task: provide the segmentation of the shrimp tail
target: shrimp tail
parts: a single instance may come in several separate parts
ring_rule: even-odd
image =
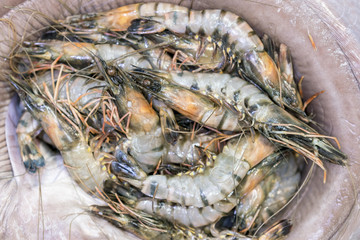
[[[133,212],[136,211],[136,216],[133,216],[128,213],[119,211],[117,212],[113,211],[110,207],[106,206],[98,206],[94,205],[90,207],[90,213],[96,216],[103,218],[117,227],[125,230],[134,234],[142,239],[166,239],[160,235],[170,235],[166,230],[170,224],[163,221],[143,212],[132,210]],[[167,237],[170,239],[171,235]]]
[[[20,149],[20,153],[26,169],[31,173],[35,173],[37,169],[45,165],[45,159],[41,153],[39,148],[42,142],[38,141],[34,138],[36,133],[36,132],[40,131],[41,127],[39,122],[34,119],[28,111],[25,111],[21,117],[18,123],[16,131],[18,137],[18,141]]]
[[[284,146],[292,149],[314,161],[316,163],[325,171],[322,161],[323,160],[340,165],[346,165],[347,161],[347,156],[339,150],[333,147],[325,138],[332,138],[320,134],[310,127],[275,105],[270,108],[273,113],[272,123],[267,122],[264,127],[260,127],[261,132],[275,142],[279,143]]]
[[[275,223],[262,234],[259,238],[259,240],[277,240],[282,239],[290,233],[292,226],[292,225],[291,221],[287,219],[283,219]]]
[[[139,180],[144,179],[147,175],[141,168],[133,158],[119,149],[117,147],[116,152],[116,160],[118,161],[113,161],[110,166],[111,172],[116,175],[119,176],[124,176],[132,178],[130,179],[135,179]]]
[[[139,190],[133,187],[128,184],[118,181],[114,181],[114,180],[109,179],[104,182],[104,191],[112,200],[116,201],[117,196],[118,197],[126,204],[130,206],[135,206],[135,205],[143,195]]]
[[[163,31],[167,28],[164,25],[159,22],[156,21],[151,19],[144,19],[140,18],[138,19],[134,19],[131,23],[127,30],[129,32],[135,34],[149,34],[158,33]]]

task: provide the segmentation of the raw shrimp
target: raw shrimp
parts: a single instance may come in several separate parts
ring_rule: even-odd
[[[163,240],[174,239],[181,239],[185,240],[187,239],[191,239],[192,231],[183,231],[182,229],[175,226],[169,222],[163,220],[155,217],[151,215],[136,210],[132,210],[132,212],[137,215],[132,216],[127,213],[117,212],[106,206],[90,206],[90,212],[97,216],[105,219],[117,227],[125,230],[132,233],[142,239],[148,240],[155,239]]]
[[[162,166],[170,166],[167,164],[184,164],[193,166],[198,164],[206,154],[200,149],[206,147],[208,151],[214,152],[216,151],[214,143],[211,143],[212,140],[216,138],[216,134],[204,133],[195,134],[192,132],[180,132],[180,128],[177,123],[173,110],[164,103],[148,94],[148,99],[151,103],[152,106],[159,114],[161,125],[164,137],[168,143],[166,151],[162,159]],[[207,156],[206,160],[211,160]]]
[[[205,226],[213,223],[230,211],[237,205],[239,200],[246,199],[255,191],[259,192],[258,187],[262,191],[267,191],[261,187],[263,186],[258,185],[265,177],[271,173],[274,168],[278,163],[286,160],[282,153],[274,153],[268,157],[247,173],[246,177],[236,189],[226,198],[210,206],[199,208],[193,206],[187,207],[153,199],[140,199],[136,201],[135,208],[153,214],[163,217],[172,222],[180,223],[180,224],[196,228]]]
[[[275,169],[274,170],[275,182],[272,188],[269,192],[266,199],[261,206],[258,218],[256,219],[256,223],[258,226],[269,219],[271,217],[279,210],[287,204],[290,199],[295,193],[299,187],[301,174],[300,173],[301,168],[296,160],[294,156],[290,157],[287,162],[284,162]]]
[[[165,42],[158,44],[143,36],[120,32],[120,33],[115,32],[109,33],[100,33],[78,32],[72,32],[61,29],[54,30],[57,26],[53,26],[52,29],[45,33],[43,37],[44,39],[60,40],[68,42],[73,40],[75,42],[89,42],[93,44],[97,47],[99,45],[105,45],[101,50],[104,48],[109,48],[115,50],[122,50],[121,55],[115,58],[128,58],[132,56],[132,55],[136,55],[135,58],[139,58],[139,54],[143,55],[143,58],[147,60],[151,64],[152,68],[157,69],[166,69],[172,68],[173,60],[165,51],[164,47],[165,47],[169,44]],[[113,45],[120,45],[128,48],[128,52],[125,51],[118,47],[113,47]],[[138,65],[131,61],[129,65],[130,66],[131,64]],[[104,58],[105,61],[108,58]]]
[[[165,139],[169,144],[174,145],[177,143],[179,137],[179,133],[180,129],[176,121],[176,119],[173,110],[170,108],[164,103],[155,98],[153,98],[151,94],[147,94],[147,98],[148,100],[151,104],[154,109],[158,112],[160,120],[161,128]]]
[[[289,220],[283,220],[276,223],[266,230],[258,237],[253,236],[249,237],[229,230],[223,231],[216,237],[207,236],[207,234],[200,230],[196,230],[192,228],[175,225],[165,220],[160,219],[155,216],[136,210],[132,210],[133,215],[129,215],[128,213],[116,212],[109,207],[105,206],[91,206],[90,212],[97,216],[105,219],[116,226],[132,233],[144,240],[157,239],[163,240],[172,239],[182,240],[199,239],[205,239],[214,240],[218,239],[245,240],[268,240],[281,239],[290,233],[290,231],[292,226]]]
[[[149,57],[157,68],[161,69],[161,62],[173,63],[172,64],[171,68],[175,68],[176,61],[178,62],[179,66],[185,69],[192,69],[198,71],[202,70],[203,71],[209,70],[218,71],[226,68],[227,54],[215,44],[203,38],[199,39],[195,39],[191,37],[183,36],[178,36],[168,31],[147,35],[137,35],[129,33],[122,33],[110,32],[102,33],[74,32],[66,31],[61,28],[54,32],[52,28],[47,35],[51,35],[51,38],[62,39],[65,37],[68,39],[83,40],[90,41],[96,44],[108,44],[129,45],[135,49],[139,50],[143,54]],[[171,59],[167,52],[173,54],[173,59]]]
[[[192,138],[191,134],[181,134],[178,139],[177,144],[168,146],[167,153],[163,160],[163,164],[170,163],[184,164],[194,165],[200,161],[202,152],[199,148],[203,147],[207,147],[207,151],[215,152],[216,150],[214,144],[210,144],[212,140],[217,136],[213,134],[197,134]]]
[[[178,203],[185,206],[204,207],[214,204],[227,196],[237,187],[248,171],[270,154],[275,150],[275,146],[259,134],[257,134],[252,137],[247,135],[239,139],[234,139],[227,144],[219,155],[217,155],[213,167],[209,167],[204,170],[205,171],[194,176],[186,175],[177,176],[154,175],[143,178],[130,178],[122,177],[122,173],[113,171],[114,174],[118,175],[120,179],[127,181],[132,185],[140,189],[146,195],[158,199],[165,199],[170,202]]]
[[[238,111],[238,118],[232,118],[233,126],[237,121],[241,126],[244,121],[252,123],[252,126],[271,140],[284,146],[293,149],[298,152],[316,162],[321,167],[325,169],[321,160],[326,160],[336,164],[345,165],[347,157],[344,153],[336,149],[326,140],[326,136],[320,135],[316,131],[275,104],[264,94],[254,86],[246,81],[238,77],[232,77],[228,74],[208,73],[193,73],[185,71],[179,72],[159,72],[140,69],[133,72],[134,80],[149,91],[154,95],[161,99],[171,107],[177,110],[181,108],[188,110],[192,110],[187,106],[198,104],[197,102],[188,102],[184,107],[177,101],[175,96],[168,94],[169,86],[176,84],[196,92],[211,96],[224,104],[231,105]],[[194,115],[189,114],[186,116],[195,121],[199,121],[199,114],[193,110]],[[184,96],[177,96],[184,101]],[[203,123],[209,125],[208,121]]]
[[[177,34],[199,35],[217,43],[232,59],[237,62],[239,69],[258,85],[267,92],[276,103],[280,105],[284,105],[295,111],[302,111],[293,100],[296,97],[290,92],[286,92],[287,88],[283,87],[278,70],[275,63],[268,54],[264,51],[264,47],[260,39],[249,25],[240,17],[233,13],[222,10],[203,10],[199,11],[193,10],[177,5],[166,3],[141,3],[129,5],[101,13],[96,13],[84,15],[71,16],[59,23],[73,31],[84,31],[84,29],[95,32],[114,31],[128,31],[132,33],[143,34],[149,34],[161,32],[167,29]]]
[[[88,68],[95,65],[95,58],[99,58],[109,64],[129,70],[134,66],[141,66],[149,68],[152,66],[150,61],[131,47],[130,46],[126,46],[110,44],[96,44],[81,42],[65,42],[53,40],[55,41],[39,42],[32,43],[30,42],[23,42],[23,51],[26,53],[19,52],[18,55],[29,55],[29,57],[55,61],[58,58],[62,62],[78,68]],[[160,69],[166,69],[170,66],[166,65],[164,66],[160,66]]]
[[[42,128],[50,138],[55,146],[60,152],[71,176],[86,192],[95,193],[97,188],[101,189],[104,181],[109,178],[108,173],[104,171],[104,167],[101,163],[95,159],[87,142],[86,142],[81,130],[80,131],[81,126],[76,126],[66,115],[66,113],[61,113],[55,106],[48,102],[48,100],[41,96],[36,94],[33,89],[24,82],[20,82],[13,77],[11,77],[10,81],[16,89],[28,110],[36,120],[40,123]]]
[[[235,131],[241,131],[250,128],[252,124],[244,113],[243,116],[235,110],[224,105],[219,104],[215,101],[207,96],[192,91],[181,86],[170,83],[164,79],[158,78],[154,78],[147,76],[136,77],[131,78],[138,86],[149,92],[161,100],[169,106],[184,116],[201,124],[209,126],[220,130]],[[243,121],[238,121],[235,119],[243,118]],[[134,71],[133,76],[137,75]]]
[[[286,153],[286,159],[272,169],[271,175],[267,176],[261,184],[259,189],[257,189],[252,192],[244,199],[239,203],[236,209],[236,216],[237,222],[234,226],[235,229],[242,231],[257,227],[269,219],[278,210],[285,206],[298,188],[300,183],[300,174],[297,160],[294,153]]]
[[[41,92],[46,93],[48,98],[58,107],[65,109],[70,107],[73,109],[83,118],[82,123],[87,126],[91,126],[91,130],[95,130],[97,132],[103,132],[101,131],[117,128],[117,126],[108,124],[111,119],[105,118],[101,112],[102,108],[102,104],[106,102],[108,103],[113,101],[110,96],[106,91],[107,84],[103,80],[85,75],[72,74],[56,69],[44,71],[36,72],[36,76],[31,78],[33,85],[37,87]]]
[[[227,65],[227,56],[217,45],[202,38],[197,40],[193,38],[184,36],[178,36],[169,32],[164,32],[155,34],[143,35],[157,43],[165,44],[165,51],[169,52],[174,54],[174,58],[179,62],[179,67],[183,66],[194,71],[219,71],[224,69]]]
[[[160,124],[159,117],[151,106],[139,90],[126,81],[126,76],[117,75],[116,69],[110,66],[111,67],[106,67],[106,72],[103,73],[109,83],[111,91],[112,91],[116,100],[119,111],[122,115],[128,114],[130,119],[129,124],[129,128],[126,140],[122,142],[120,150],[129,155],[139,162],[141,168],[146,172],[150,172],[154,170],[166,150],[164,145],[165,141]],[[114,85],[115,82],[118,85]]]
[[[294,101],[293,105],[297,105],[299,109],[303,109],[303,104],[300,93],[297,88],[297,86],[294,77],[293,66],[291,54],[289,49],[284,43],[277,44],[271,39],[267,35],[263,35],[262,39],[265,49],[275,62],[278,67],[280,74],[281,82],[283,83],[282,87],[286,88],[289,93],[293,96],[289,101]],[[298,113],[304,116],[304,112],[296,111]]]

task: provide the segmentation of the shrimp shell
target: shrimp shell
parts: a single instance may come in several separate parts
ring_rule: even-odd
[[[295,111],[302,112],[301,108],[288,99],[294,97],[292,93],[287,91],[288,88],[282,87],[283,83],[280,79],[280,74],[272,58],[264,50],[264,46],[259,38],[249,24],[240,17],[233,13],[222,10],[215,10],[211,9],[199,11],[168,3],[153,3],[141,3],[124,6],[106,12],[95,14],[71,16],[60,24],[75,31],[82,31],[83,28],[90,28],[93,32],[116,31],[128,31],[132,33],[143,34],[151,34],[161,32],[167,29],[178,34],[184,34],[195,35],[196,39],[199,35],[215,42],[237,63],[239,72],[243,72],[250,80],[254,82],[267,92],[276,103],[281,106],[284,105]]]
[[[68,170],[73,179],[87,192],[92,193],[96,193],[96,187],[102,188],[103,182],[110,177],[109,176],[99,161],[95,159],[89,146],[82,135],[78,131],[74,129],[72,125],[56,111],[56,107],[48,103],[46,99],[36,95],[25,82],[20,82],[11,76],[10,81],[16,89],[21,98],[32,115],[41,125],[43,129],[50,138],[56,147],[60,151],[66,166],[68,166]]]
[[[298,152],[316,162],[321,168],[325,169],[321,160],[325,160],[337,164],[346,165],[347,156],[339,150],[335,149],[325,138],[325,136],[319,134],[309,126],[296,118],[272,102],[267,96],[254,86],[243,79],[226,74],[212,73],[193,73],[185,71],[179,72],[158,72],[141,69],[135,71],[133,75],[143,77],[144,73],[148,83],[153,76],[155,82],[159,82],[164,81],[168,84],[176,84],[190,90],[212,96],[214,98],[234,106],[237,111],[240,112],[239,116],[245,115],[248,118],[242,118],[253,123],[254,128],[258,130],[267,137],[286,147],[293,149]],[[162,89],[166,89],[167,84],[159,84],[157,91],[161,93]],[[241,122],[244,120],[238,118],[232,120]],[[167,98],[168,101],[173,101],[173,99]]]
[[[267,139],[258,134],[253,137],[247,136],[243,136],[240,140],[236,139],[230,142],[224,147],[223,152],[217,156],[213,167],[205,169],[203,173],[200,173],[194,176],[185,175],[177,176],[155,175],[149,176],[143,180],[139,180],[121,177],[119,178],[128,182],[141,190],[146,195],[158,199],[165,199],[170,202],[178,203],[185,206],[204,207],[211,205],[223,199],[231,193],[245,176],[248,171],[275,150],[274,145],[270,143]]]

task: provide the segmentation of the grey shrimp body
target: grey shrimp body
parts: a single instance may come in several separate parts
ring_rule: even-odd
[[[276,142],[282,145],[293,149],[314,161],[324,169],[322,161],[323,160],[342,165],[346,164],[347,156],[339,150],[335,149],[325,138],[325,136],[319,134],[312,128],[272,102],[264,93],[248,82],[238,77],[233,77],[229,74],[209,73],[194,73],[186,71],[178,72],[157,72],[140,69],[134,72],[135,80],[139,82],[137,79],[147,79],[148,86],[143,85],[155,95],[165,101],[174,101],[161,92],[167,88],[167,84],[174,84],[196,92],[211,96],[221,102],[234,106],[239,116],[233,120],[245,125],[252,126],[266,136]],[[156,89],[152,88],[153,84],[159,87]],[[148,83],[153,80],[152,84]]]
[[[287,161],[288,154],[276,153],[272,154],[247,173],[245,178],[230,195],[212,205],[200,208],[192,206],[184,206],[177,204],[173,204],[166,202],[153,199],[139,199],[136,203],[136,208],[143,211],[160,216],[170,221],[182,224],[191,227],[201,227],[212,224],[231,211],[240,202],[242,203],[243,207],[248,209],[254,206],[248,203],[253,198],[254,200],[254,194],[258,196],[262,194],[265,198],[267,190],[263,188],[262,181],[275,170],[277,165],[283,161]]]
[[[77,68],[88,68],[95,65],[96,57],[104,61],[108,64],[128,70],[132,69],[135,66],[140,66],[149,68],[153,67],[152,62],[147,58],[132,47],[124,45],[108,44],[97,44],[81,42],[65,42],[55,40],[49,41],[24,44],[23,51],[31,57],[41,59],[53,61],[59,58],[59,62],[67,63]],[[171,63],[170,59],[159,62],[158,69],[168,69]],[[158,59],[160,53],[156,52],[150,57],[153,58]]]
[[[254,138],[247,136],[231,141],[224,147],[223,152],[216,156],[213,167],[208,167],[202,172],[194,176],[186,175],[177,175],[173,176],[159,175],[154,175],[139,179],[135,179],[119,177],[138,188],[146,195],[155,199],[161,199],[187,206],[204,207],[214,204],[229,195],[239,184],[249,170],[273,152],[275,149],[273,144],[259,134],[255,134]]]
[[[31,88],[32,87],[27,87],[25,83],[21,83],[13,78],[10,80],[23,100],[26,107],[31,114],[40,124],[42,128],[49,137],[54,145],[60,152],[71,176],[86,192],[95,193],[96,191],[96,187],[102,188],[103,182],[109,178],[108,173],[104,171],[100,161],[95,159],[90,147],[82,134],[78,131],[55,109],[56,107],[51,104],[44,98],[35,94]]]
[[[296,111],[302,111],[294,100],[293,102],[294,95],[290,92],[286,92],[287,88],[282,87],[282,83],[280,78],[280,74],[273,60],[264,50],[264,46],[259,38],[249,24],[236,14],[222,10],[192,10],[185,7],[167,3],[141,3],[124,6],[102,13],[85,15],[71,16],[61,23],[74,31],[80,31],[84,28],[90,28],[93,32],[114,31],[128,31],[132,33],[143,34],[151,34],[161,32],[167,29],[178,34],[187,34],[195,36],[196,39],[199,35],[217,43],[238,65],[238,71],[247,75],[250,80],[254,82],[267,92],[278,105],[284,105]]]

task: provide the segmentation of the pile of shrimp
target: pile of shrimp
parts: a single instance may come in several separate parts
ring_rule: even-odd
[[[88,211],[143,239],[279,239],[285,237],[291,229],[291,221],[285,219],[274,223],[264,231],[264,227],[298,192],[305,157],[312,161],[326,172],[323,161],[346,166],[347,156],[329,143],[328,139],[337,140],[319,133],[308,125],[314,122],[304,111],[309,102],[303,103],[294,76],[290,52],[286,45],[273,42],[267,35],[259,37],[241,17],[223,10],[207,10],[197,11],[167,3],[139,3],[100,13],[71,16],[48,27],[38,41],[26,41],[14,50],[11,59],[12,72],[8,79],[22,100],[25,110],[17,126],[17,133],[22,159],[29,172],[33,173],[46,164],[39,148],[41,144],[48,144],[59,151],[72,178],[86,192],[104,201],[104,206],[89,206]]]

